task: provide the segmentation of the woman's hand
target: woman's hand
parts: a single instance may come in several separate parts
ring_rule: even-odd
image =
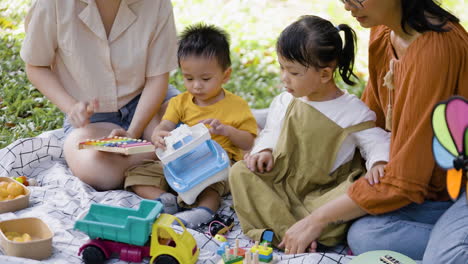
[[[315,251],[316,245],[316,241],[319,237],[325,227],[321,222],[313,219],[313,215],[309,215],[296,223],[287,230],[281,242],[278,246],[280,248],[284,248],[286,254],[296,254],[308,252],[310,248]]]
[[[98,107],[98,103],[97,99],[95,99],[90,102],[78,102],[72,106],[71,110],[68,111],[67,115],[68,119],[73,127],[78,128],[85,127],[88,123],[89,125],[90,121],[89,118],[93,115],[95,111]]]
[[[267,150],[262,150],[261,152],[250,155],[250,153],[248,153],[244,156],[244,160],[246,165],[248,169],[254,172],[258,170],[260,173],[267,172],[271,171],[274,165],[274,162],[272,152],[270,149],[265,149]]]

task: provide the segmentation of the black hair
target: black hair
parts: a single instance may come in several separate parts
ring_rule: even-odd
[[[345,24],[340,24],[336,29],[331,22],[317,16],[307,15],[301,17],[282,31],[277,42],[276,49],[278,54],[290,61],[295,61],[306,67],[312,67],[319,68],[330,67],[335,62],[339,72],[344,82],[350,85],[354,85],[356,83],[350,79],[353,75],[357,80],[358,78],[353,72],[356,42],[356,35],[353,29]],[[339,31],[344,31],[345,41],[344,47]]]
[[[449,12],[440,7],[439,3],[437,1],[429,0],[401,0],[402,13],[401,26],[405,33],[408,33],[407,26],[408,26],[420,33],[427,31],[446,32],[451,29],[444,28],[448,21],[455,22],[459,22],[458,18]],[[441,23],[434,23],[429,20],[431,18],[438,19]]]
[[[223,30],[213,25],[207,25],[203,23],[199,23],[187,27],[180,36],[179,45],[177,54],[179,66],[180,66],[180,60],[187,57],[192,56],[215,57],[222,68],[224,70],[228,69],[231,65],[229,42],[229,35]]]

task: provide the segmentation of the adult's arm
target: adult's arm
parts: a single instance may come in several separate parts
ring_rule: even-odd
[[[297,254],[306,252],[312,242],[317,240],[327,225],[343,223],[365,215],[367,213],[359,207],[346,193],[318,208],[309,215],[296,223],[287,230],[282,241],[279,246],[288,250],[287,254]]]
[[[138,104],[133,118],[131,123],[127,131],[133,138],[140,138],[144,131],[144,130],[154,116],[156,115],[160,108],[166,95],[168,86],[169,73],[165,73],[160,75],[146,78],[145,85]]]
[[[51,71],[50,67],[46,66],[37,66],[26,64],[26,71],[28,78],[33,85],[45,96],[63,112],[67,114],[78,101],[69,94],[62,85],[59,80],[56,74]]]

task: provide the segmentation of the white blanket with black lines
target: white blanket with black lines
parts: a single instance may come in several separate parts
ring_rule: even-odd
[[[18,176],[23,175],[37,180],[38,185],[29,187],[31,191],[30,204],[28,208],[15,212],[0,214],[0,221],[23,217],[37,217],[43,220],[54,232],[53,243],[53,255],[49,258],[40,262],[33,260],[6,256],[0,251],[0,263],[16,264],[25,263],[29,264],[38,263],[82,263],[81,259],[77,254],[79,247],[87,241],[88,237],[79,231],[73,230],[74,223],[83,213],[87,211],[92,203],[99,203],[127,207],[138,208],[141,199],[133,193],[121,190],[98,192],[72,175],[65,162],[62,149],[63,130],[55,130],[44,133],[37,137],[17,140],[5,148],[0,150],[0,176]],[[301,263],[316,264],[329,264],[348,263],[352,257],[346,255],[346,247],[340,246],[326,253],[315,253],[295,255],[285,255],[275,250],[276,263],[281,263],[297,264]],[[207,227],[203,227],[198,230],[189,230],[196,239],[200,252],[198,263],[217,263],[221,258],[215,254],[220,242],[206,235]],[[223,200],[219,214],[234,216],[235,222],[233,230],[227,234],[228,241],[234,243],[235,239],[239,239],[241,247],[248,247],[254,244],[241,231],[240,225],[234,212],[231,208],[232,199],[230,195]],[[112,259],[106,263],[129,263],[116,259]],[[145,259],[143,263],[148,263],[149,259]]]

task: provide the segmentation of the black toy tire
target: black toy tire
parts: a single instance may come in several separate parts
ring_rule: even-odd
[[[169,255],[161,255],[157,257],[151,264],[180,264],[175,258]]]
[[[105,262],[106,260],[106,258],[103,251],[99,248],[95,246],[87,246],[82,252],[82,258],[85,264],[101,264]]]

